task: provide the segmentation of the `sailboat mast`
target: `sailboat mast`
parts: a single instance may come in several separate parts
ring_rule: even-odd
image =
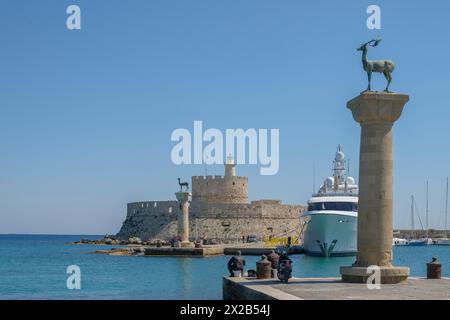
[[[447,177],[446,182],[446,197],[445,214],[445,225],[444,229],[447,234],[447,238],[448,236],[447,228],[448,212],[448,202],[449,184],[449,177]]]
[[[428,181],[427,179],[426,188],[426,230],[427,238],[428,238],[429,220],[429,192]]]
[[[414,220],[414,195],[411,195],[411,230],[414,230],[415,229]]]

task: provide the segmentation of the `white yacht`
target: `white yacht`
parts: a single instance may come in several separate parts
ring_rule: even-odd
[[[308,210],[302,214],[300,218],[303,226],[303,244],[305,254],[310,255],[329,257],[330,256],[349,256],[356,255],[357,249],[357,220],[358,198],[358,188],[354,178],[345,175],[345,158],[342,147],[339,145],[335,157],[334,163],[333,176],[327,178],[321,186],[318,193],[314,194],[308,202]]]

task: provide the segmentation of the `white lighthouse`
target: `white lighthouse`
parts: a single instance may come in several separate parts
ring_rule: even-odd
[[[232,156],[230,154],[227,158],[225,166],[225,176],[226,178],[233,177],[236,175],[235,168],[236,165],[234,160]]]

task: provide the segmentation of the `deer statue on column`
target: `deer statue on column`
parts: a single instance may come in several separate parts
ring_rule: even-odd
[[[186,182],[181,182],[181,180],[182,179],[178,178],[178,183],[180,187],[180,192],[182,192],[184,186],[185,187],[187,192],[189,189],[189,184]]]
[[[384,91],[389,93],[389,86],[391,82],[392,78],[391,73],[395,70],[395,65],[393,61],[389,60],[368,60],[367,58],[368,46],[376,47],[381,41],[381,38],[377,38],[363,44],[356,50],[362,51],[362,59],[363,69],[367,72],[368,80],[368,86],[366,91],[371,91],[371,76],[373,72],[383,73],[387,81],[387,85]]]

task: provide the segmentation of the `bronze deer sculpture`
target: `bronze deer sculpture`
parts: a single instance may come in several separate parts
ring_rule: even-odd
[[[387,81],[387,85],[384,91],[389,93],[389,86],[392,80],[391,73],[395,70],[395,65],[393,61],[389,60],[368,60],[367,57],[368,46],[376,47],[381,41],[381,37],[377,39],[374,39],[361,45],[357,50],[362,52],[362,59],[363,69],[367,72],[368,80],[368,86],[366,91],[371,91],[371,76],[373,72],[383,73]]]
[[[178,178],[178,183],[180,187],[180,192],[182,192],[184,186],[185,187],[187,192],[189,189],[189,183],[187,182],[181,182],[181,180],[182,179]]]

